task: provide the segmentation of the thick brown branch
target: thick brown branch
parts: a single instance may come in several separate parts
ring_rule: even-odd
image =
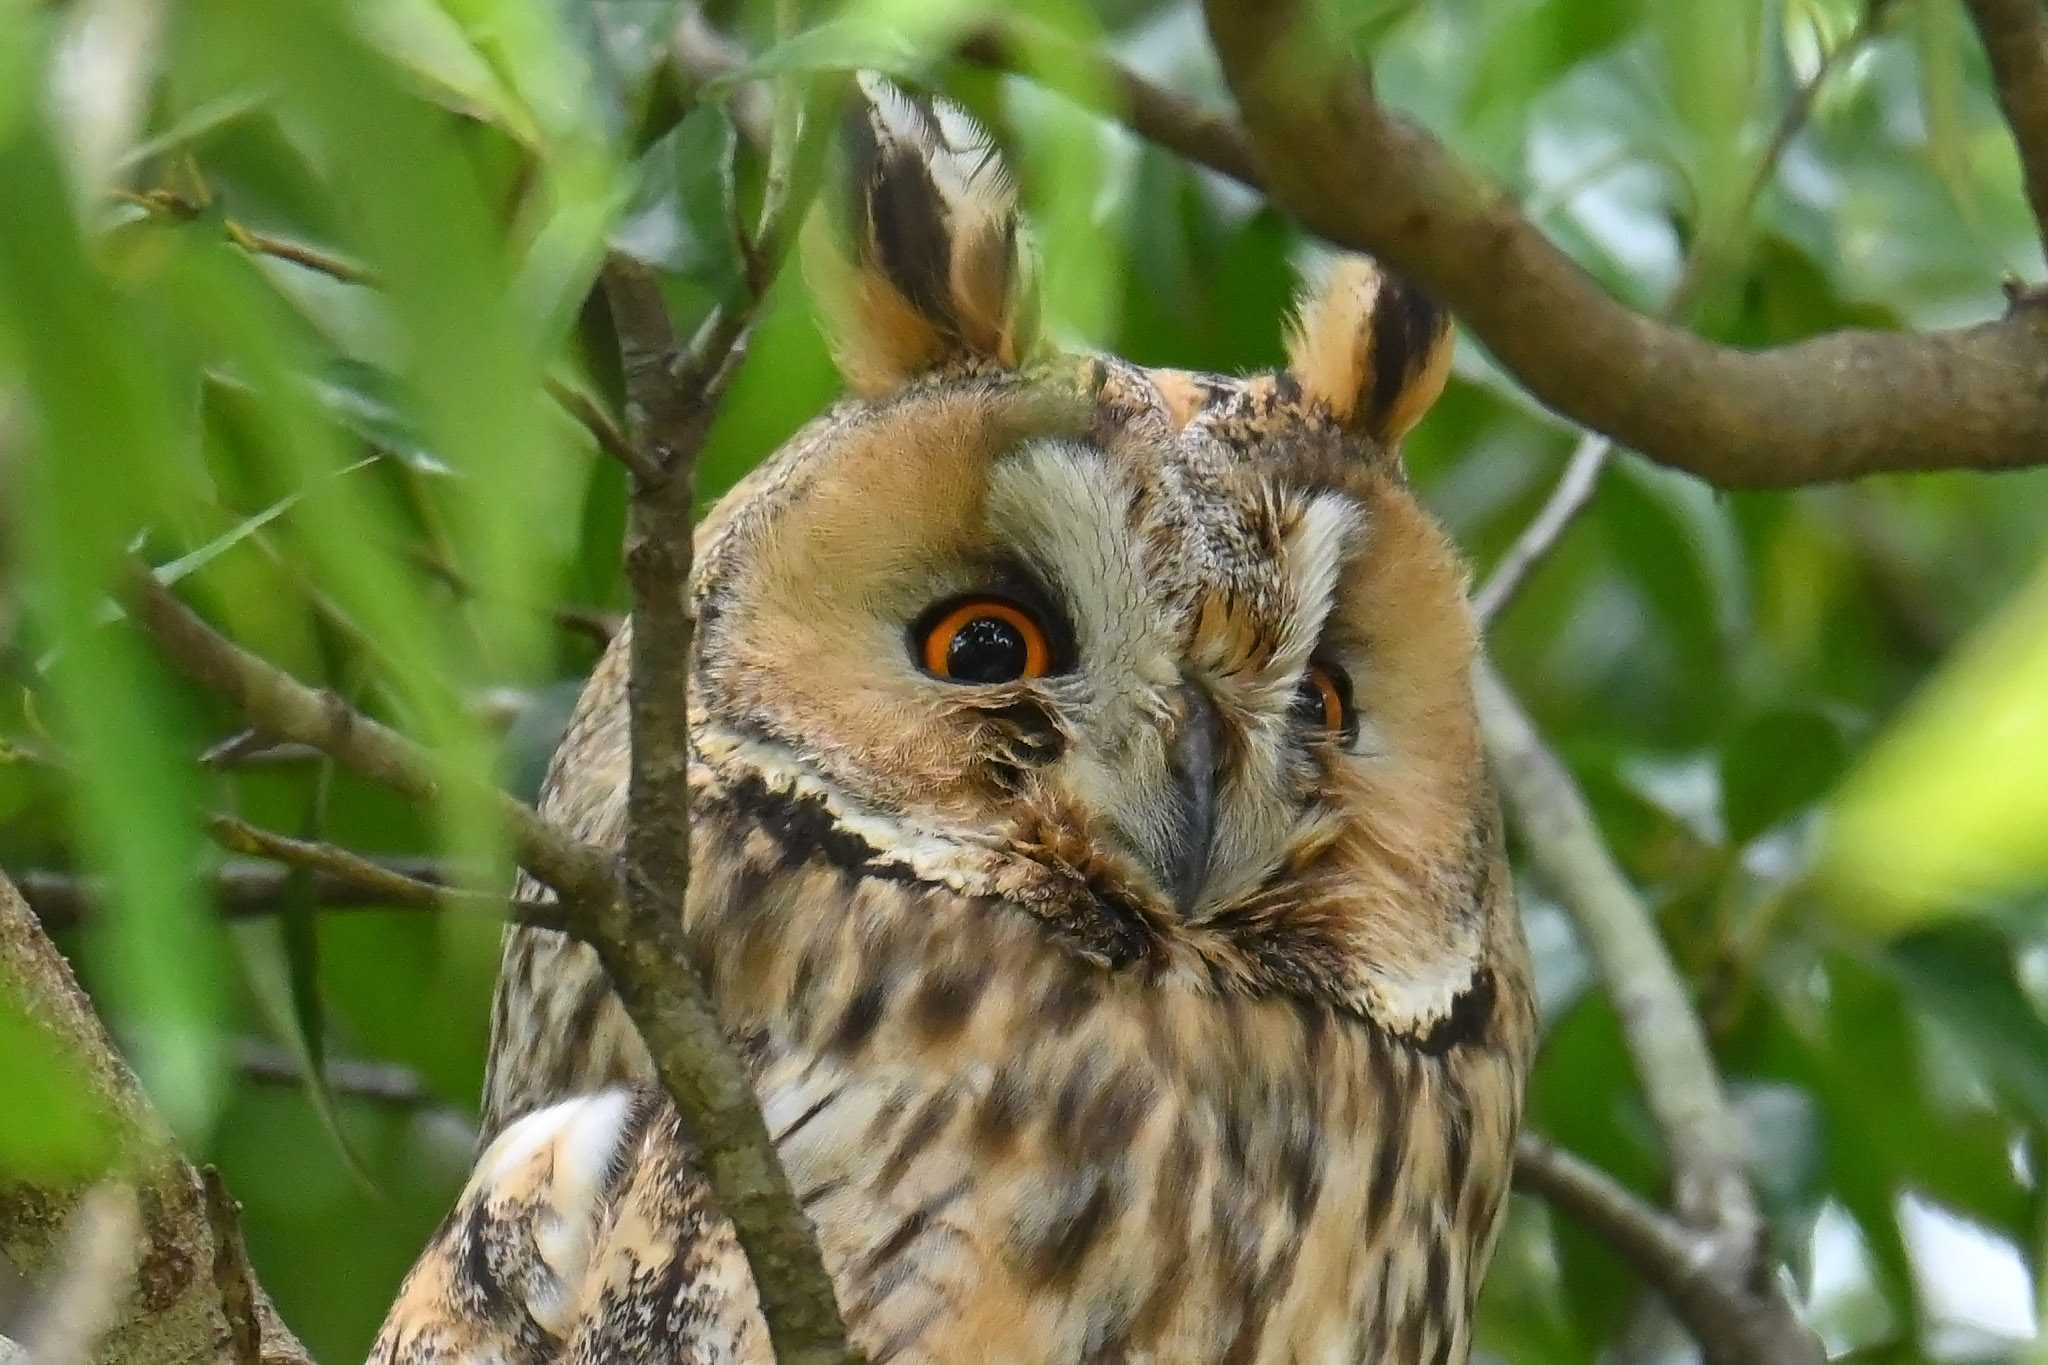
[[[2044,240],[2048,242],[2048,15],[2040,0],[1966,0],[1989,57],[2002,110],[2016,142],[2024,173],[2028,199]]]
[[[1377,254],[1429,287],[1531,392],[1567,417],[1651,458],[1724,487],[1784,487],[1904,470],[2024,467],[2048,461],[2048,306],[2030,295],[2003,320],[1923,335],[1847,330],[1757,353],[1716,345],[1617,303],[1517,212],[1507,197],[1478,183],[1433,137],[1378,108],[1365,75],[1337,65],[1350,44],[1303,21],[1315,0],[1249,5],[1209,0],[1211,33],[1250,126],[1247,130],[1091,53],[1063,62],[1027,63],[1009,25],[976,36],[965,49],[971,60],[1028,75],[1116,118],[1162,146],[1273,195],[1331,242]],[[1985,0],[2010,15],[2030,0]]]
[[[1254,5],[1208,0],[1209,25],[1271,192],[1314,230],[1339,244],[1374,252],[1431,289],[1532,393],[1573,420],[1663,463],[1729,488],[1791,486],[1900,470],[2022,467],[2048,461],[2048,306],[2018,306],[2003,320],[1919,336],[1849,329],[1759,353],[1718,346],[1620,305],[1519,215],[1507,197],[1475,180],[1433,137],[1378,107],[1367,74],[1347,64],[1348,47],[1313,0]]]
[[[176,1151],[165,1128],[114,1048],[66,964],[9,883],[0,878],[0,981],[42,1045],[74,1070],[81,1114],[112,1141],[108,1160],[121,1179],[137,1187],[145,1211],[139,1274],[145,1311],[127,1313],[103,1340],[96,1359],[125,1365],[248,1365],[237,1348],[254,1340],[262,1365],[311,1365],[309,1356],[278,1318],[252,1276],[238,1240],[224,1238],[216,1216],[221,1198]],[[0,1181],[0,1255],[33,1276],[52,1270],[58,1237],[87,1192],[86,1183]],[[232,1281],[234,1303],[225,1301],[223,1285]]]

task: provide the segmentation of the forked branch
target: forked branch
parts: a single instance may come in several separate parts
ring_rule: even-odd
[[[490,788],[475,794],[489,803],[526,869],[559,895],[563,929],[595,949],[632,1021],[646,1042],[663,1085],[691,1126],[705,1171],[749,1258],[772,1333],[794,1321],[799,1335],[780,1358],[809,1365],[853,1360],[841,1344],[835,1351],[836,1311],[808,1221],[787,1185],[741,1064],[719,1029],[699,982],[685,969],[680,917],[646,926],[629,917],[613,858],[566,835],[521,802]],[[238,704],[248,721],[274,737],[315,745],[348,769],[426,804],[438,800],[452,781],[426,750],[327,693],[313,689],[222,636],[139,566],[127,576],[125,598],[132,616],[178,666],[202,686]]]

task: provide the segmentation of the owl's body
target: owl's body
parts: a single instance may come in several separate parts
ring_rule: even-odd
[[[1290,371],[1237,381],[1088,358],[1029,359],[1028,299],[1006,195],[957,115],[882,90],[856,144],[856,250],[840,284],[843,364],[861,395],[825,415],[727,497],[699,533],[688,931],[707,986],[745,1060],[791,1183],[815,1224],[848,1328],[872,1362],[1459,1362],[1506,1188],[1533,1023],[1523,951],[1471,707],[1472,629],[1454,554],[1408,493],[1388,448],[1441,385],[1445,334],[1435,315],[1368,267],[1344,266],[1304,317]],[[377,1347],[378,1362],[766,1362],[770,1357],[744,1260],[691,1164],[688,1141],[589,950],[540,930],[509,938],[477,1175],[408,1283]],[[551,775],[548,813],[586,839],[621,838],[628,758],[623,639],[594,675]]]

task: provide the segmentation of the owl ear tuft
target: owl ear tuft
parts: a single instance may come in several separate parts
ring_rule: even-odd
[[[913,95],[878,77],[862,74],[846,126],[843,200],[835,229],[819,234],[811,253],[812,277],[826,305],[838,365],[854,390],[874,397],[889,392],[927,371],[968,359],[1011,368],[1023,363],[1036,339],[1036,296],[1028,247],[1022,239],[1013,180],[989,134],[960,107],[944,99]]]
[[[1339,425],[1390,447],[1398,442],[1439,396],[1449,375],[1453,341],[1449,318],[1429,297],[1365,256],[1347,256],[1336,262],[1320,285],[1304,291],[1288,336],[1289,370],[1309,398],[1326,406]]]

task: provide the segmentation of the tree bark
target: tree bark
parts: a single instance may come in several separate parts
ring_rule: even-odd
[[[66,1229],[91,1190],[110,1180],[133,1188],[140,1213],[141,1242],[133,1284],[120,1298],[121,1311],[91,1357],[99,1365],[313,1365],[249,1271],[229,1201],[210,1172],[203,1174],[182,1157],[104,1029],[64,959],[11,884],[0,877],[0,994],[56,1055],[75,1068],[81,1102],[104,1120],[114,1140],[112,1169],[68,1182],[34,1183],[0,1171],[0,1252],[29,1279],[49,1282],[61,1274]]]

